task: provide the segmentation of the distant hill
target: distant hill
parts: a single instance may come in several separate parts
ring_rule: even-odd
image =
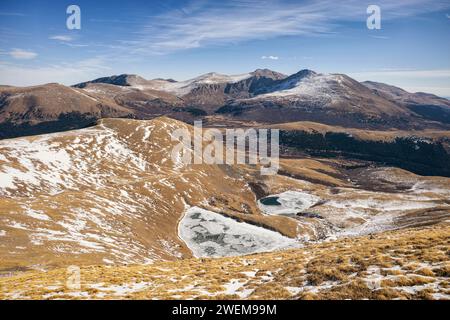
[[[97,119],[108,117],[133,117],[133,111],[121,106],[110,99],[103,99],[80,89],[68,87],[57,84],[47,84],[45,85],[24,88],[8,87],[4,87],[0,88],[0,138],[5,138],[74,129],[94,124]]]

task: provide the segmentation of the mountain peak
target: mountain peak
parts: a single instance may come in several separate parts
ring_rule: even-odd
[[[262,77],[269,78],[274,80],[278,80],[285,79],[287,76],[281,73],[268,69],[256,69],[255,71],[251,73],[253,76],[258,77]]]
[[[292,76],[294,77],[298,77],[303,78],[305,77],[318,75],[319,74],[314,71],[309,69],[303,69]]]
[[[112,76],[99,78],[94,80],[74,85],[74,87],[83,88],[87,86],[88,84],[97,83],[102,83],[115,85],[122,86],[132,86],[146,83],[148,81],[147,80],[137,75],[133,74],[123,74],[119,75],[114,75]]]

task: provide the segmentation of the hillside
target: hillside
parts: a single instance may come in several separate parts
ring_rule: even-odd
[[[439,97],[435,95],[421,92],[415,93],[410,93],[400,88],[381,83],[367,81],[362,83],[372,90],[375,94],[385,98],[395,103],[405,106],[410,110],[426,119],[437,121],[448,124],[450,123],[450,101],[447,99]]]
[[[319,156],[335,158],[342,157],[349,159],[361,159],[398,167],[418,174],[450,177],[450,131],[438,130],[419,130],[415,131],[397,130],[366,130],[325,125],[311,122],[280,123],[268,127],[280,129],[280,143],[285,156],[291,156],[307,154],[314,156]]]
[[[0,143],[0,195],[2,241],[0,249],[3,268],[25,267],[60,264],[70,260],[80,263],[142,263],[160,259],[176,259],[191,254],[177,236],[177,222],[188,205],[199,205],[213,197],[227,199],[228,208],[240,211],[243,204],[248,203],[248,208],[255,208],[254,200],[245,183],[240,175],[232,170],[228,173],[220,167],[201,166],[191,170],[171,161],[171,151],[175,143],[171,141],[170,131],[187,125],[165,118],[149,122],[128,120],[102,120],[98,126],[82,130],[14,140],[6,140]],[[235,190],[243,190],[242,194],[233,194]]]
[[[118,119],[101,120],[97,126],[80,130],[0,141],[0,256],[0,274],[32,269],[46,270],[69,264],[84,265],[146,263],[184,258],[232,256],[301,246],[306,242],[369,234],[407,227],[439,223],[448,219],[450,212],[448,178],[418,176],[403,170],[369,164],[363,161],[304,157],[300,156],[281,159],[279,173],[273,176],[261,176],[258,166],[190,165],[171,161],[171,151],[176,142],[171,140],[171,131],[181,128],[192,129],[188,124],[162,117],[149,121]],[[275,196],[279,205],[267,204]],[[198,224],[198,218],[210,222]]]
[[[72,88],[57,84],[48,84],[39,86],[22,88],[16,87],[6,87],[0,88],[0,139],[21,136],[61,131],[79,128],[95,124],[96,120],[105,117],[133,117],[133,111],[119,105],[110,99],[102,99],[79,89]]]
[[[174,262],[160,262],[146,266],[138,265],[118,267],[90,266],[81,268],[81,290],[69,290],[65,285],[67,277],[66,269],[57,269],[47,272],[34,271],[8,278],[0,278],[0,299],[222,299],[428,299],[450,299],[449,283],[450,269],[448,258],[450,227],[448,222],[437,226],[391,232],[368,237],[360,237],[309,245],[301,249],[222,259],[191,259]]]

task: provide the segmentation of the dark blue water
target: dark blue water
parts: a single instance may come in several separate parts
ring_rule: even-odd
[[[260,200],[260,201],[263,205],[270,206],[281,206],[281,203],[278,201],[279,197],[268,197]]]

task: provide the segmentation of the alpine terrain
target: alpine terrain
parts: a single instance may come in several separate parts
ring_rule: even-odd
[[[447,99],[424,93],[410,93],[399,88],[377,82],[359,82],[343,74],[321,74],[307,69],[288,76],[265,68],[237,76],[210,73],[182,82],[169,79],[147,80],[134,74],[105,77],[67,87],[56,83],[30,87],[0,86],[0,299],[450,299],[450,103]],[[213,128],[224,136],[229,128],[279,130],[280,168],[275,175],[261,175],[261,164],[187,164],[173,132],[182,129],[194,135],[194,120],[203,120],[203,132]],[[76,288],[67,286],[68,266],[79,267],[81,284]],[[230,146],[224,145],[225,151],[234,152]]]

